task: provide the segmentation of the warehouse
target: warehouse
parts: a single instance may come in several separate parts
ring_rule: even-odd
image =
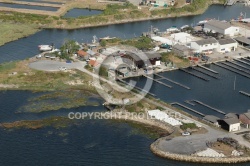
[[[218,46],[217,51],[221,53],[225,53],[229,52],[236,51],[236,50],[238,46],[237,40],[236,42],[234,39],[230,38],[227,39],[222,39],[218,40],[219,45]]]
[[[230,36],[234,36],[239,34],[239,27],[237,27],[231,26],[231,24],[227,22],[217,21],[219,20],[212,20],[205,23],[204,27],[204,31],[206,32],[210,32],[210,31],[214,33],[217,33],[215,32],[225,35]]]

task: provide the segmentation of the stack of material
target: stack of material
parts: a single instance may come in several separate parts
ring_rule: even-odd
[[[194,155],[196,155],[200,157],[209,157],[218,158],[225,157],[225,155],[221,153],[219,153],[212,149],[208,148],[206,150],[199,152]]]
[[[162,121],[174,126],[181,125],[183,124],[179,121],[173,118],[168,116],[166,113],[159,110],[150,110],[152,111],[148,111],[148,114],[152,117],[153,117],[158,120]]]
[[[233,156],[240,156],[242,154],[236,150],[233,150],[231,154]]]

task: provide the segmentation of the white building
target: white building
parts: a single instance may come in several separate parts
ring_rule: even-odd
[[[239,131],[241,129],[240,122],[238,118],[225,118],[227,119],[223,119],[220,123],[221,127],[224,129],[229,131],[230,132]]]
[[[207,32],[213,31],[211,32],[215,33],[217,33],[215,32],[225,35],[230,36],[234,36],[239,34],[239,27],[237,27],[231,26],[231,24],[227,22],[224,22],[216,20],[211,20],[206,23],[205,23],[204,27],[204,31]]]
[[[218,41],[214,38],[207,38],[209,39],[198,40],[200,41],[195,41],[191,42],[190,46],[195,52],[200,53],[210,54],[217,49],[219,45]]]
[[[236,42],[234,39],[230,38],[227,39],[222,39],[218,40],[219,45],[218,46],[217,50],[218,52],[223,53],[229,52],[236,51],[236,50],[238,46],[237,40]]]

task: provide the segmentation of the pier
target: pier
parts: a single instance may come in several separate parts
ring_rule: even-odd
[[[156,97],[156,95],[150,92],[138,87],[134,85],[132,85],[120,79],[118,79],[120,82],[126,85],[128,85],[140,91],[138,92],[142,92],[141,91],[150,95],[154,97]]]
[[[239,93],[244,95],[250,97],[250,93],[245,92],[243,91],[239,91]]]
[[[184,102],[190,105],[195,106],[195,104],[188,100],[184,101]]]
[[[142,75],[145,77],[149,79],[151,79],[156,82],[169,88],[171,88],[173,87],[169,85],[157,80],[158,79],[155,79],[146,75]]]
[[[179,86],[184,88],[190,90],[191,88],[180,83],[174,81],[168,78],[162,76],[158,74],[154,74],[157,76],[161,78],[162,79],[164,79]],[[159,79],[158,78],[158,80],[159,80]]]
[[[210,106],[202,102],[197,100],[193,100],[193,102],[197,103],[210,109],[215,111],[224,115],[226,115],[226,113],[220,110]]]
[[[218,79],[220,78],[209,73],[203,71],[195,67],[190,67],[190,68],[203,74],[211,77],[217,79]]]
[[[247,67],[232,61],[228,61],[228,59],[226,62],[230,63],[245,69],[250,70],[250,68]]]
[[[250,78],[250,76],[245,74],[233,69],[227,67],[220,64],[214,63],[213,64],[215,65],[230,71],[245,77]]]
[[[235,69],[247,74],[250,74],[250,72],[237,67],[238,66],[234,66],[230,64],[223,62],[221,62],[222,64]]]
[[[185,68],[180,68],[179,70],[187,73],[191,75],[196,77],[205,81],[209,81],[210,80],[201,76],[188,71],[189,70],[183,69]]]
[[[218,72],[213,70],[201,65],[198,65],[196,66],[206,70],[215,74],[220,74]]]
[[[171,103],[171,105],[176,105],[184,108],[197,114],[204,117],[206,115],[204,114],[199,112],[186,106],[176,102],[175,103]]]
[[[241,58],[244,60],[250,62],[250,59],[246,58]]]
[[[234,59],[234,60],[242,63],[250,66],[250,63],[248,63],[239,59]]]

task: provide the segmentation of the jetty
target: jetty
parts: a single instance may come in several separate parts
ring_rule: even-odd
[[[204,117],[206,115],[202,113],[188,107],[177,102],[173,103],[170,104],[172,105],[176,105],[184,108],[197,114]]]
[[[226,62],[230,63],[245,69],[250,70],[250,68],[247,67],[237,63],[233,61],[229,61],[227,60]]]
[[[236,61],[250,66],[250,63],[248,63],[239,59],[233,59]]]
[[[218,72],[213,70],[201,65],[198,65],[196,66],[206,70],[215,74],[220,74]]]
[[[200,101],[197,100],[193,100],[191,101],[199,104],[210,109],[215,111],[224,115],[226,115],[226,113],[220,110],[210,106]]]
[[[188,100],[184,101],[184,102],[190,105],[195,106],[195,104]]]
[[[184,88],[190,90],[191,88],[182,84],[177,82],[165,77],[158,74],[154,74],[157,76],[161,78],[162,79],[164,79],[179,86]],[[158,78],[157,80],[159,80]]]
[[[223,62],[221,62],[222,64],[235,69],[247,74],[250,74],[250,72],[240,68],[236,66],[234,66],[230,64]]]
[[[125,80],[118,79],[120,82],[126,85],[128,85],[136,89],[140,92],[141,92],[141,91],[150,95],[154,97],[156,97],[156,95],[152,93],[141,88],[134,85],[128,84],[130,83],[123,81]]]
[[[250,62],[250,59],[246,58],[241,58],[244,60]]]
[[[169,85],[157,80],[158,79],[155,79],[146,75],[143,75],[143,76],[156,82],[169,88],[171,88],[173,87]]]
[[[243,91],[239,91],[239,93],[244,95],[250,97],[250,93],[245,92]]]
[[[196,77],[205,81],[209,81],[209,79],[203,77],[197,74],[190,72],[187,70],[183,68],[180,68],[179,70],[187,73],[191,75]]]
[[[225,69],[240,75],[245,77],[250,78],[250,76],[246,74],[240,72],[236,70],[230,68],[226,66],[220,65],[222,64],[213,63],[213,64]]]
[[[190,68],[203,74],[211,77],[217,79],[218,79],[220,78],[209,73],[203,71],[195,67],[190,67]]]

